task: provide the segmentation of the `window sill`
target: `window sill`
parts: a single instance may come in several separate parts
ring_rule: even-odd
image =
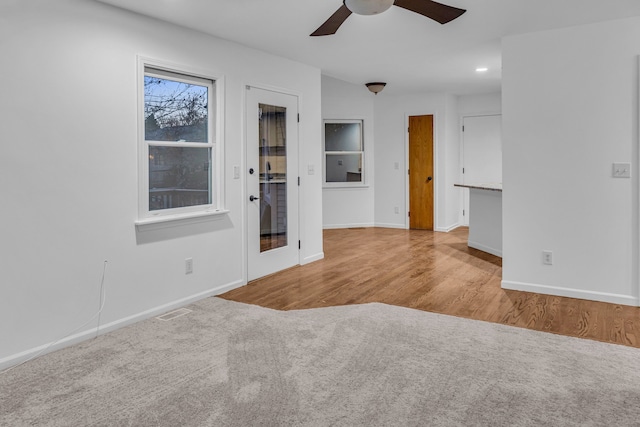
[[[135,224],[138,231],[147,231],[190,224],[203,222],[213,220],[217,220],[223,218],[230,211],[221,209],[220,210],[210,211],[204,211],[170,215],[162,215],[136,220]]]

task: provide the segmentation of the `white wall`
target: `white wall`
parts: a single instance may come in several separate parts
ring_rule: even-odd
[[[453,229],[462,224],[460,216],[461,206],[461,201],[459,195],[460,191],[454,184],[460,182],[461,176],[461,167],[460,163],[461,153],[461,147],[459,142],[461,130],[459,123],[459,105],[458,98],[454,95],[448,94],[445,99],[446,103],[445,114],[446,126],[446,131],[444,145],[446,150],[444,159],[441,159],[438,168],[438,172],[442,171],[446,177],[446,182],[442,184],[445,190],[437,202],[444,203],[446,207],[442,218],[439,219],[439,224],[435,229],[443,231]]]
[[[463,184],[502,183],[502,131],[500,114],[486,114],[482,115],[461,116],[462,129],[461,136],[461,168],[463,172],[460,178]],[[470,206],[469,189],[465,188],[459,188],[459,192],[463,195],[461,222],[468,226],[475,209]]]
[[[458,96],[459,127],[462,127],[465,117],[493,115],[501,114],[502,110],[502,96],[501,92],[495,92],[493,93],[465,95]],[[458,191],[460,199],[460,204],[459,221],[461,224],[468,225],[470,216],[469,201],[469,190],[465,188],[459,188]],[[460,167],[463,168],[465,163],[464,158],[469,154],[464,152],[464,139],[465,135],[461,131],[460,138]],[[458,182],[466,182],[460,171],[460,173],[457,178]],[[464,216],[462,210],[466,211]]]
[[[438,180],[436,230],[449,231],[462,223],[462,199],[460,189],[451,188],[455,182],[462,182],[460,163],[460,135],[461,117],[465,115],[497,114],[501,112],[501,94],[497,93],[457,96],[449,94],[418,94],[410,96],[389,97],[384,92],[377,96],[372,95],[363,85],[356,85],[326,76],[322,76],[322,106],[324,119],[349,118],[363,119],[365,123],[365,136],[367,147],[368,186],[364,188],[323,188],[323,224],[325,228],[339,228],[359,226],[405,227],[407,203],[406,192],[406,117],[410,115],[436,114],[435,133],[438,155],[436,162],[437,172],[442,173]],[[394,214],[395,205],[401,213]],[[379,142],[381,137],[385,138],[383,143]],[[376,195],[383,199],[376,199]]]
[[[266,85],[294,91],[300,95],[300,161],[303,171],[309,163],[321,168],[321,87],[320,70],[97,3],[77,0],[4,1],[0,7],[0,53],[4,63],[0,70],[0,116],[2,120],[0,151],[0,190],[4,203],[0,228],[2,255],[0,259],[0,366],[11,364],[34,350],[74,330],[97,312],[103,261],[108,260],[106,276],[106,304],[100,320],[105,330],[198,298],[244,284],[246,275],[244,178],[233,180],[233,165],[244,165],[243,101],[245,84]],[[134,223],[137,216],[137,54],[224,74],[226,87],[225,172],[228,215],[213,221],[137,233]],[[302,175],[301,216],[302,262],[322,257],[321,175]],[[78,332],[74,340],[90,337],[98,324],[94,321]],[[184,275],[184,258],[193,257],[194,274]]]
[[[420,94],[404,96],[388,96],[383,92],[377,96],[374,107],[375,115],[375,149],[376,153],[375,164],[376,177],[375,194],[375,221],[377,226],[405,228],[407,223],[407,184],[406,180],[407,170],[407,117],[417,115],[434,115],[435,177],[435,230],[446,231],[457,227],[460,198],[454,187],[459,163],[459,137],[457,103],[455,95],[439,94]],[[399,214],[393,213],[396,206],[401,210]],[[395,163],[399,163],[399,168],[395,169]]]
[[[366,187],[348,188],[323,188],[323,227],[328,228],[338,228],[368,226],[374,226],[374,187],[375,183],[374,160],[374,95],[366,89],[365,85],[357,85],[322,75],[322,119],[363,119],[364,129],[365,159],[365,175]],[[322,171],[320,166],[318,173],[322,178]]]
[[[638,304],[638,62],[640,32],[640,17],[615,21],[510,37],[503,41],[503,218],[504,254],[503,287],[634,305]],[[628,162],[632,164],[632,179],[612,178],[612,162]],[[550,266],[542,264],[542,250],[553,251],[554,264]]]
[[[501,92],[497,92],[493,93],[465,95],[458,96],[458,112],[461,117],[468,116],[473,116],[493,114],[500,114],[502,110],[502,97]]]

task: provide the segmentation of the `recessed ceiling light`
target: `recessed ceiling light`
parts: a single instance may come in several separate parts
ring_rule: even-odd
[[[488,68],[486,67],[480,67],[475,69],[476,72],[484,72],[488,71]]]

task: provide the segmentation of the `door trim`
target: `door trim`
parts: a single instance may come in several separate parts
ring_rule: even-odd
[[[502,116],[502,112],[485,112],[476,114],[475,113],[460,115],[459,120],[459,166],[457,174],[457,182],[464,183],[464,177],[462,171],[464,164],[464,133],[462,130],[465,118],[495,116]],[[464,190],[459,197],[459,207],[460,205],[458,223],[465,226],[465,219],[462,215],[462,210],[466,208],[465,203]],[[466,224],[468,226],[468,219]]]
[[[407,172],[409,165],[409,118],[412,116],[422,116],[429,115],[433,116],[433,163],[435,182],[433,193],[433,205],[434,231],[442,231],[439,226],[439,216],[438,212],[439,198],[439,182],[441,181],[438,154],[438,114],[434,112],[411,112],[405,113],[404,122],[404,137],[405,141],[404,146],[404,154],[405,170],[404,174],[405,198],[405,218],[404,229],[410,229],[410,222],[407,214],[410,208],[410,197],[409,176]]]
[[[279,86],[260,83],[244,82],[242,83],[241,100],[242,111],[241,118],[241,141],[243,141],[242,150],[240,161],[240,181],[241,191],[240,205],[242,220],[242,227],[241,234],[242,238],[241,247],[243,252],[242,263],[242,280],[244,284],[248,284],[249,270],[249,261],[248,229],[249,225],[248,210],[246,201],[249,196],[247,188],[247,178],[246,178],[248,147],[249,142],[247,138],[247,124],[246,120],[247,112],[247,90],[252,88],[294,96],[297,98],[297,106],[298,114],[301,115],[301,108],[303,96],[300,92]],[[303,183],[302,179],[298,189],[298,204],[297,208],[298,216],[298,240],[303,241],[303,236],[301,232],[304,229],[303,225],[304,217],[301,213]],[[297,122],[298,132],[298,168],[297,172],[299,178],[301,175],[302,165],[301,161],[302,157],[302,146],[300,142],[300,121]],[[302,252],[299,248],[297,252],[298,265],[301,265],[301,257]]]

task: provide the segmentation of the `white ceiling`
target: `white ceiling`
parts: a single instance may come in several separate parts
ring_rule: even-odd
[[[468,10],[460,18],[443,25],[412,12],[395,6],[380,15],[364,16],[352,14],[334,36],[314,37],[308,36],[342,5],[342,0],[98,0],[106,3],[177,24],[320,68],[323,74],[357,84],[373,81],[387,81],[385,93],[438,92],[465,94],[500,91],[501,69],[500,38],[510,35],[591,23],[640,15],[640,0],[440,0],[446,4]],[[488,67],[489,71],[482,74],[474,72],[480,66]]]

